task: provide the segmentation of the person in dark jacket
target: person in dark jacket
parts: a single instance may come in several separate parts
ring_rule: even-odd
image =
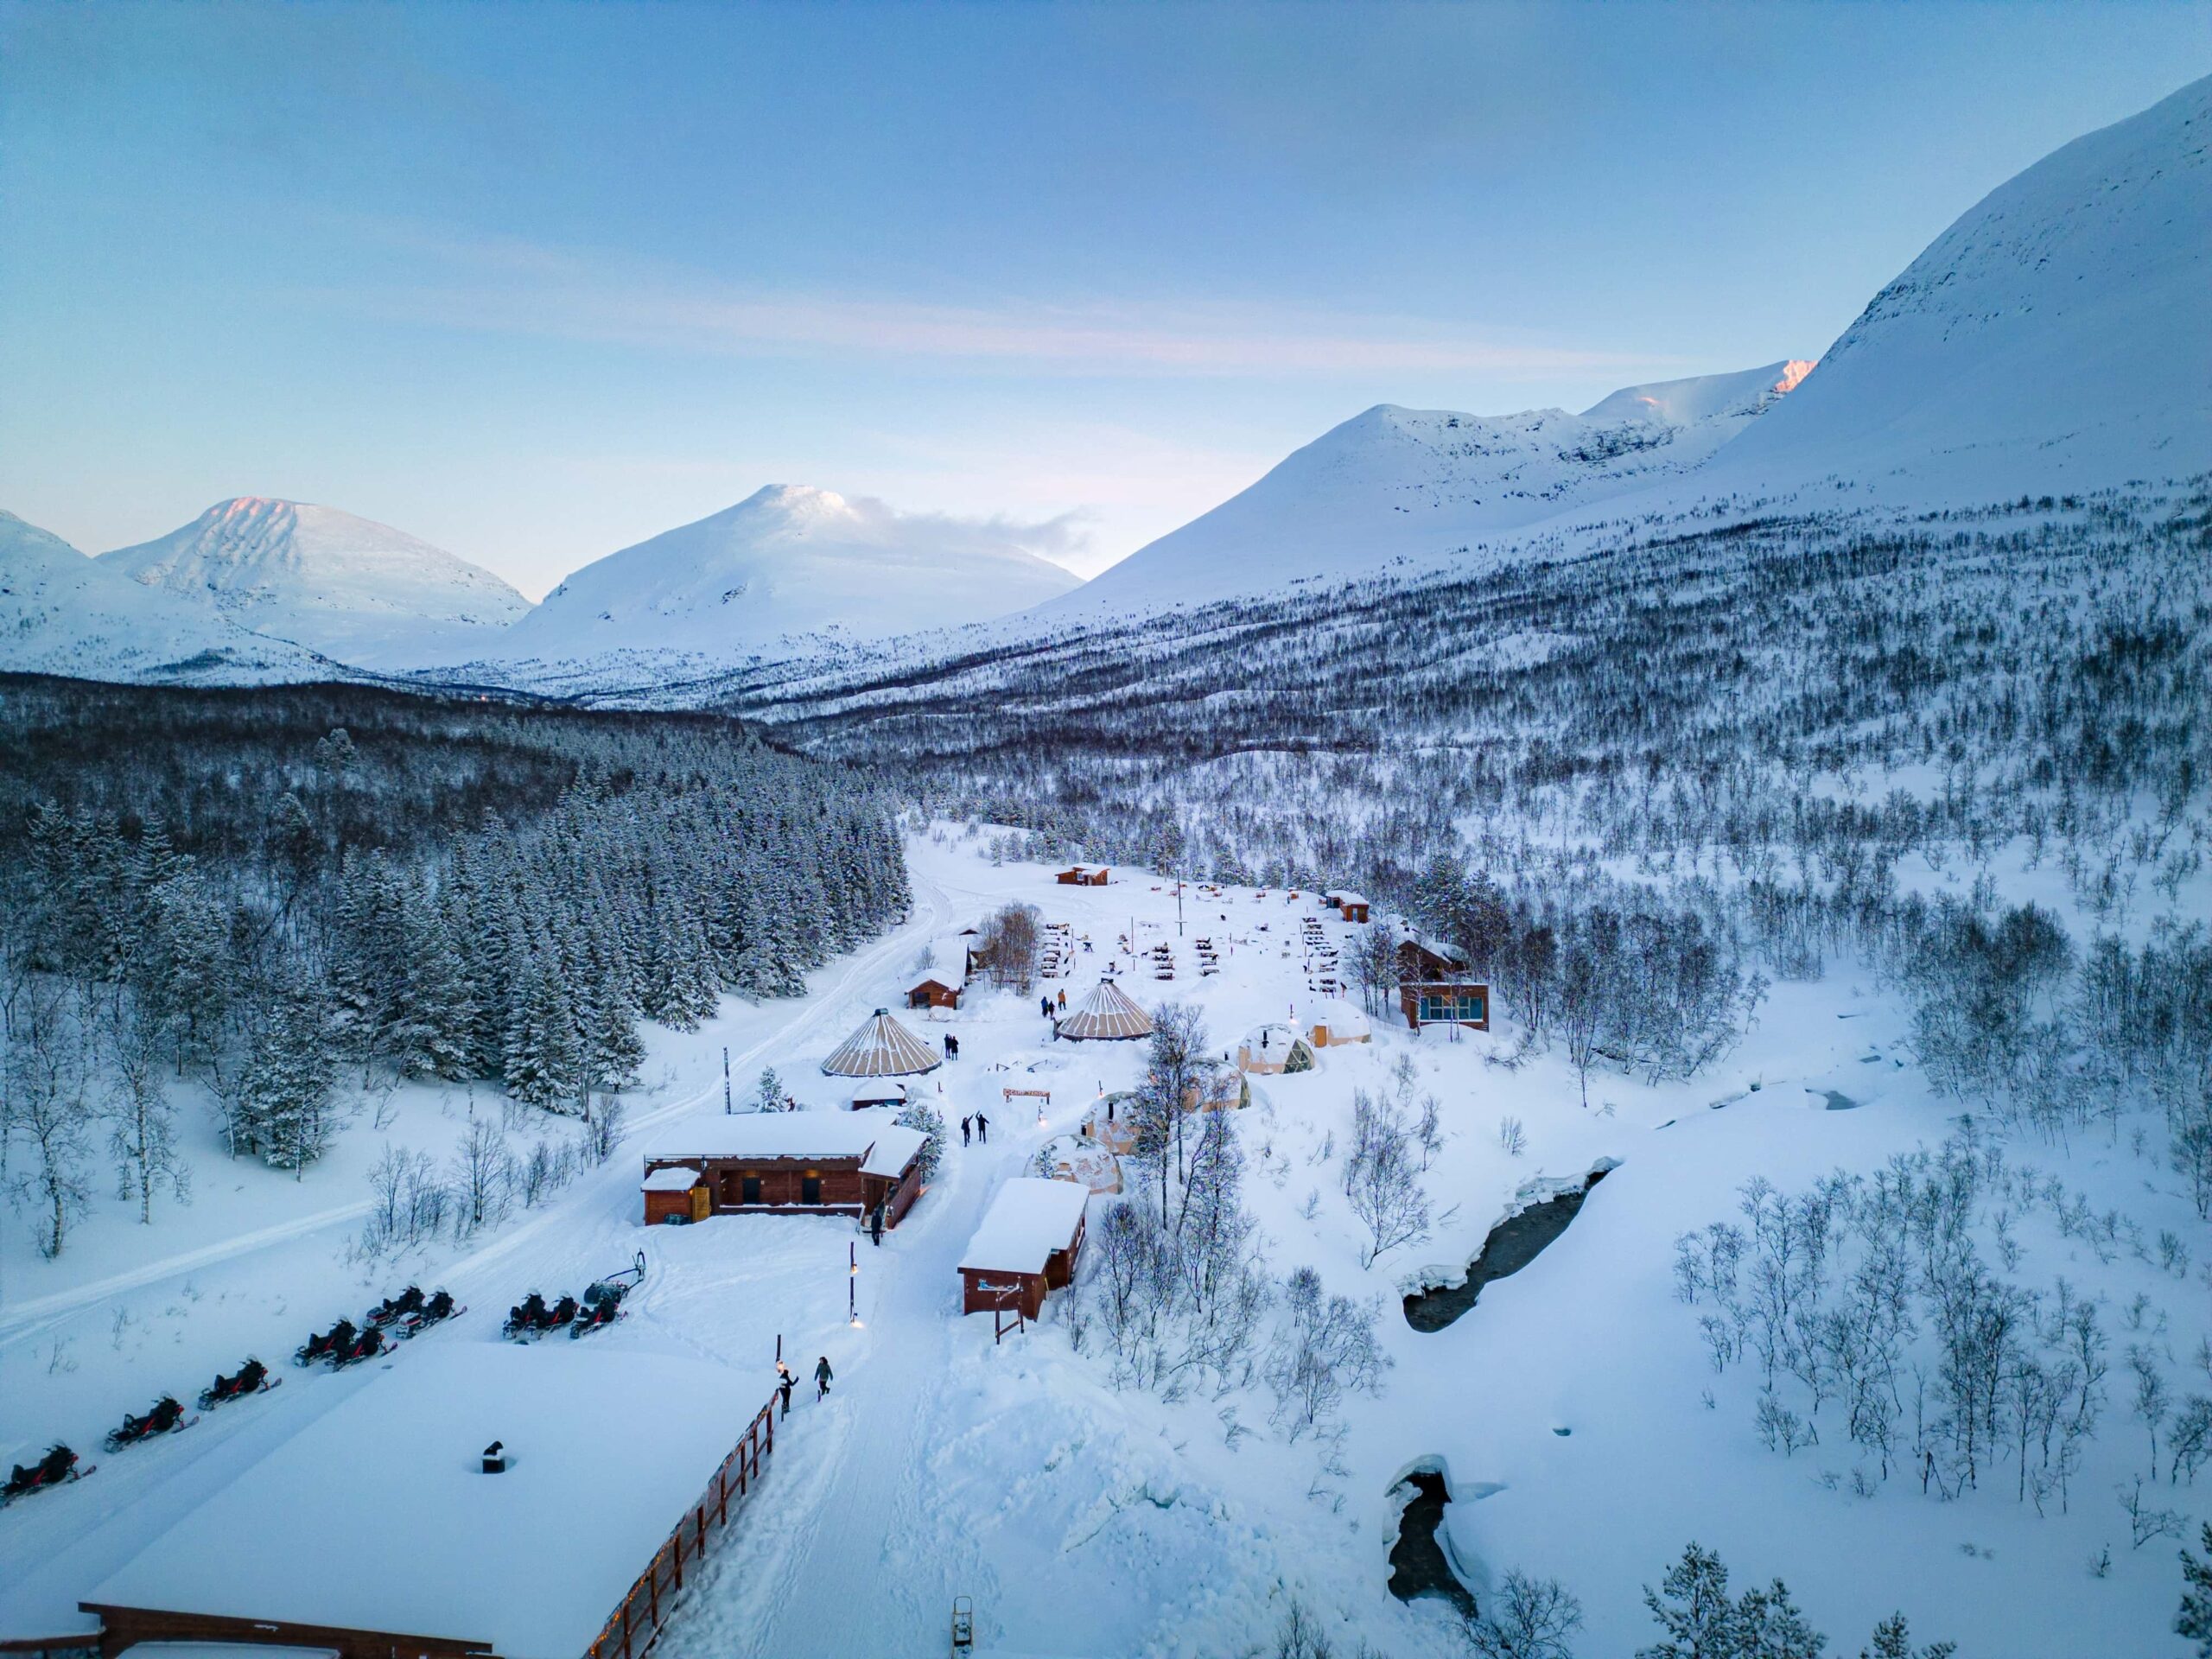
[[[779,1359],[777,1363],[778,1381],[776,1388],[781,1398],[783,1417],[788,1418],[796,1378],[787,1365]]]
[[[873,1210],[870,1221],[870,1233],[873,1244],[880,1249],[883,1236],[885,1219],[883,1205],[880,1202]]]
[[[963,1116],[960,1124],[963,1147],[970,1145],[972,1141],[972,1121],[970,1117]]]
[[[835,1376],[826,1355],[819,1357],[814,1373],[814,1377],[817,1386],[817,1402],[825,1399]]]
[[[1051,1019],[1053,1011],[1052,1000],[1050,995],[1040,997],[1040,1014],[1046,1019]]]
[[[988,1144],[988,1119],[980,1111],[976,1114],[975,1120],[979,1142]]]

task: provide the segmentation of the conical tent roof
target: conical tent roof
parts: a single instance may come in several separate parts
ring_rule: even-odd
[[[1154,1028],[1149,1016],[1111,981],[1103,981],[1057,1028],[1057,1035],[1073,1039],[1123,1040],[1150,1036]]]
[[[927,1072],[942,1063],[942,1056],[908,1031],[885,1009],[880,1009],[821,1064],[825,1074],[860,1077],[894,1077]]]

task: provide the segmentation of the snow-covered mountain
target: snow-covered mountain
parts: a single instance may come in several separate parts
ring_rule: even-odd
[[[245,496],[219,503],[179,530],[156,540],[103,554],[100,564],[146,587],[208,602],[247,628],[354,664],[387,668],[448,658],[477,650],[531,608],[523,596],[492,573],[398,530],[327,506]]]
[[[59,537],[0,511],[0,670],[104,679],[231,682],[329,677],[335,666],[295,645],[252,634],[201,601],[149,590],[87,556]]]
[[[1047,615],[1108,612],[1262,591],[1300,578],[1340,578],[1373,572],[1408,556],[1427,563],[1474,541],[1623,494],[1655,480],[1677,477],[1698,467],[1799,385],[1813,365],[1792,359],[1754,370],[1623,388],[1578,416],[1555,408],[1494,417],[1376,405],[1297,451],[1244,492],[1109,569]]]
[[[1730,445],[1710,472],[1714,491],[1775,491],[1834,478],[1853,484],[1853,498],[1905,505],[1971,502],[2194,474],[2212,467],[2212,78],[2204,78],[2134,117],[2070,143],[2001,186],[1960,218],[1875,298],[1823,358],[1819,373],[1783,408]]]
[[[798,486],[771,486],[730,508],[608,556],[574,573],[505,636],[495,654],[502,659],[573,663],[609,657],[683,654],[717,662],[737,660],[796,641],[851,642],[984,620],[1035,605],[1077,586],[1073,575],[1026,549],[1019,527],[898,512],[880,501]]]

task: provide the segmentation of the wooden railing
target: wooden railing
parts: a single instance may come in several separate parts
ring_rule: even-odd
[[[731,1511],[760,1480],[762,1461],[773,1452],[775,1396],[772,1394],[769,1404],[761,1408],[696,1505],[686,1513],[589,1648],[588,1659],[643,1659],[652,1648],[685,1581],[687,1568],[696,1573],[708,1548],[712,1532],[728,1527]]]

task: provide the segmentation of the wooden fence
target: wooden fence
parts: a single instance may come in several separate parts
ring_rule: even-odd
[[[696,1573],[702,1562],[713,1531],[727,1528],[732,1511],[760,1481],[763,1459],[773,1452],[775,1396],[772,1393],[696,1505],[686,1513],[589,1648],[588,1659],[643,1659],[652,1648],[685,1581],[687,1569]]]

